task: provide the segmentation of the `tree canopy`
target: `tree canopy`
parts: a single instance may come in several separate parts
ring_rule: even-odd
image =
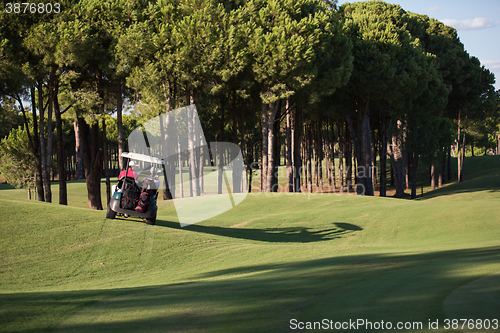
[[[119,146],[123,150],[123,124],[136,125],[176,108],[196,103],[208,140],[223,141],[230,138],[241,147],[247,163],[248,179],[252,183],[252,162],[257,162],[260,173],[259,190],[274,191],[279,187],[276,175],[277,166],[286,160],[288,172],[294,175],[293,191],[298,191],[314,177],[318,186],[325,166],[330,183],[336,181],[335,155],[339,161],[338,172],[354,172],[358,194],[373,195],[378,185],[381,195],[386,195],[386,160],[389,156],[397,196],[403,196],[407,182],[405,175],[416,177],[417,162],[427,163],[442,162],[446,154],[454,153],[459,159],[459,181],[462,177],[466,146],[481,145],[486,150],[500,146],[498,96],[493,87],[495,79],[492,73],[466,51],[455,29],[427,16],[409,12],[399,6],[380,1],[345,3],[337,8],[336,1],[307,0],[293,1],[232,0],[215,2],[206,0],[116,1],[60,1],[61,13],[16,15],[0,12],[0,92],[2,99],[1,117],[15,125],[22,118],[33,159],[38,199],[51,201],[50,176],[53,159],[57,160],[57,175],[64,180],[72,158],[83,167],[89,193],[89,207],[101,209],[99,180],[116,159],[109,149]],[[122,119],[123,99],[134,106],[138,120]],[[65,130],[72,121],[74,141],[78,146],[73,152],[66,143]],[[60,203],[65,204],[65,181],[61,181]],[[341,189],[350,174],[338,176]],[[374,170],[379,165],[380,180]],[[109,116],[117,112],[116,122]]]

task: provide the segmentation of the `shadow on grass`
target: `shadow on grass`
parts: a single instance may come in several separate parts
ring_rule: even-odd
[[[485,176],[482,177],[466,180],[460,183],[455,183],[435,190],[430,192],[426,193],[423,198],[418,198],[419,200],[423,200],[446,196],[456,194],[466,193],[470,193],[482,191],[487,191],[492,193],[496,193],[500,192],[500,176]]]
[[[421,200],[429,199],[444,196],[455,194],[476,192],[481,191],[500,192],[500,156],[480,156],[478,157],[466,157],[464,164],[464,181],[460,183],[456,182],[430,192],[426,193]],[[456,178],[456,158],[453,158],[452,166],[454,167],[453,173],[455,174],[455,180]],[[419,179],[427,179],[428,175],[427,176],[428,169],[426,169],[426,173],[419,177]]]
[[[443,321],[444,315],[442,308],[443,300],[455,289],[479,277],[472,272],[474,267],[498,264],[500,257],[500,247],[482,248],[435,252],[420,254],[376,254],[341,256],[277,265],[249,265],[203,273],[188,283],[115,289],[47,292],[8,293],[0,294],[1,305],[0,321],[4,330],[24,333],[49,331],[66,332],[194,332],[202,331],[225,332],[290,332],[290,321],[293,317],[300,321],[320,321],[326,318],[340,322],[358,318],[374,321],[397,322],[401,321],[422,322],[425,329],[429,319]],[[484,308],[483,315],[488,316],[495,304],[481,304]],[[361,327],[358,331],[369,331]]]
[[[236,228],[226,227],[206,226],[195,224],[184,227],[185,230],[226,237],[265,242],[296,243],[306,243],[331,240],[343,237],[351,233],[364,230],[360,227],[349,223],[337,222],[330,228],[318,230],[312,228],[302,227],[264,228],[266,229],[246,228]],[[181,229],[180,224],[176,222],[157,220],[155,225],[177,229]]]

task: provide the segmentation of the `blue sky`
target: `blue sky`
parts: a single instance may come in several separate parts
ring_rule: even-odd
[[[428,15],[456,29],[460,39],[469,54],[478,58],[485,67],[495,74],[496,81],[495,88],[500,89],[500,0],[478,0],[474,1],[454,0],[386,0],[386,2],[400,5],[404,10],[416,13]],[[355,1],[339,1],[339,5],[348,2],[357,2]]]

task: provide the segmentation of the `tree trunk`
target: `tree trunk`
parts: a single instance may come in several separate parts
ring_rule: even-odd
[[[287,192],[294,192],[293,181],[293,177],[294,171],[293,173],[292,148],[292,123],[290,111],[289,106],[289,100],[287,97],[286,104],[286,113],[287,111],[286,119],[286,159],[287,181]]]
[[[430,175],[431,179],[431,191],[435,190],[435,162],[432,162],[431,165]]]
[[[272,153],[272,160],[268,161],[270,162],[269,167],[271,171],[272,169],[271,176],[271,192],[278,192],[279,187],[278,180],[278,168],[280,164],[280,122],[279,120],[281,116],[281,105],[282,103],[281,100],[278,102],[277,111],[275,116],[275,120],[270,124],[273,129],[272,146],[273,144]]]
[[[45,196],[46,202],[52,202],[51,182],[50,178],[51,174],[51,169],[53,150],[52,118],[53,108],[53,95],[54,83],[53,74],[51,74],[51,78],[49,80],[49,102],[48,106],[47,127],[47,151],[46,164],[44,172]]]
[[[243,169],[242,169],[240,174],[241,182],[240,188],[242,193],[245,192],[246,186],[248,167],[249,164],[246,163],[247,159],[248,151],[248,143],[245,137],[246,137],[247,132],[244,125],[245,115],[243,111],[244,110],[240,110],[239,117],[238,116],[240,135],[240,148],[242,156]]]
[[[89,208],[99,210],[103,209],[101,197],[101,172],[102,168],[103,154],[99,146],[99,127],[97,122],[92,123],[92,135],[91,158],[91,165],[90,174],[86,174],[88,192],[89,196]]]
[[[374,193],[375,195],[375,189],[377,182],[377,172],[376,161],[378,153],[378,147],[380,139],[375,134],[375,130],[371,130],[372,150],[372,166],[371,171],[372,185]]]
[[[121,79],[117,79],[116,102],[117,100],[117,123],[118,157],[119,169],[120,171],[124,170],[124,166],[123,159],[121,156],[125,149],[125,141],[123,131],[123,126],[122,115],[123,111],[122,90],[122,83]]]
[[[395,197],[403,197],[405,189],[405,168],[406,156],[404,147],[405,141],[405,129],[403,124],[401,120],[397,120],[397,133],[393,135],[392,140],[392,144],[389,148],[389,153],[395,181],[396,191]]]
[[[417,172],[418,160],[418,156],[416,156],[416,153],[412,153],[410,157],[410,167],[409,167],[411,175],[411,199],[415,199],[416,198],[417,180]]]
[[[292,124],[291,135],[293,164],[292,168],[293,174],[293,184],[294,192],[301,192],[301,171],[302,167],[301,152],[301,141],[302,137],[303,125],[302,110],[297,106],[295,111],[295,115]]]
[[[91,147],[89,147],[88,137],[89,139],[89,126],[81,116],[78,119],[82,141],[81,139],[83,163],[86,182],[87,187],[89,208],[91,209],[102,210],[101,191],[100,181],[102,165],[102,153],[99,148],[99,127],[97,122],[92,124]]]
[[[394,168],[392,167],[392,163],[390,163],[390,186],[393,187],[395,186],[395,181]],[[388,146],[388,150],[390,150],[389,148]]]
[[[193,139],[194,135],[193,126],[191,121],[192,115],[190,110],[187,114],[188,120],[188,167],[189,179],[190,197],[195,197],[195,175],[194,166],[195,162],[194,147],[194,143]]]
[[[447,147],[446,153],[447,161],[447,180],[450,181],[451,181],[452,177],[451,166],[451,147]]]
[[[268,118],[267,147],[267,164],[265,182],[265,192],[273,192],[273,175],[275,171],[274,146],[274,139],[275,135],[274,128],[274,116],[272,116],[273,112],[274,106],[270,106],[271,112]]]
[[[439,169],[438,184],[438,188],[441,188],[445,181],[445,157],[444,150],[442,147],[439,152]]]
[[[359,165],[358,157],[359,151],[359,146],[358,142],[352,121],[348,114],[346,117],[349,129],[350,139],[350,167],[348,171],[350,178],[354,171],[355,183],[359,184],[360,180],[358,178],[358,171],[356,165],[356,160]],[[352,188],[350,183],[348,191]],[[362,188],[362,186],[359,186],[360,191]]]
[[[366,195],[373,196],[374,193],[372,179],[372,153],[371,140],[369,116],[369,100],[363,100],[358,102],[357,118],[358,122],[357,125],[358,129],[357,134],[358,141],[357,158],[358,162],[357,173],[357,178],[362,188],[357,187],[357,195]]]
[[[324,161],[325,170],[324,172],[324,176],[328,183],[328,188],[330,192],[333,183],[333,187],[334,189],[336,184],[335,175],[334,150],[334,127],[333,122],[331,125],[329,119],[326,122],[325,128],[321,130],[321,134],[323,138],[322,140],[323,144],[322,150],[324,153],[323,157]],[[330,134],[330,127],[332,132],[330,136]]]
[[[271,192],[272,177],[274,161],[274,147],[273,143],[274,135],[274,122],[278,107],[276,102],[268,104],[262,103],[262,158],[261,169],[263,186],[262,190],[265,192]]]
[[[380,125],[380,138],[381,142],[380,153],[380,197],[386,197],[387,185],[387,146],[388,142],[387,125],[387,120],[382,118]]]
[[[459,108],[458,119],[458,127],[457,144],[457,148],[458,176],[458,182],[462,182],[463,180],[463,169],[464,155],[465,149],[461,149],[466,147],[465,146],[465,134],[464,132],[463,146],[461,140],[462,140],[461,129],[461,107]]]
[[[348,130],[348,125],[346,122],[345,137],[346,135],[345,144],[345,150],[346,172],[345,171],[346,178],[345,176],[346,180],[347,191],[350,191],[352,184],[352,172],[353,168],[352,163],[352,134],[351,130]]]
[[[183,153],[181,153],[181,138],[180,133],[181,132],[177,131],[177,146],[178,154],[179,176],[179,196],[180,198],[184,198],[184,194],[183,177],[182,169],[183,167]],[[177,122],[180,120],[176,118]],[[181,125],[176,125],[179,126]]]
[[[307,126],[306,146],[306,156],[307,166],[306,170],[307,174],[307,185],[308,193],[312,193],[312,184],[313,180],[312,173],[312,143],[313,139],[312,137],[313,133],[311,127],[313,126],[309,123]]]
[[[35,197],[38,198],[38,201],[44,201],[44,194],[42,174],[42,164],[40,150],[40,140],[38,128],[38,121],[36,111],[36,96],[35,87],[31,85],[30,90],[32,108],[33,126],[33,143],[34,147],[33,151],[35,160]],[[43,100],[39,104],[43,109]],[[40,125],[43,126],[43,119],[40,120]]]
[[[500,132],[497,136],[497,155],[500,155]]]
[[[307,192],[307,148],[306,144],[307,140],[307,124],[303,124],[303,135],[300,142],[300,157],[302,165],[301,166],[300,174],[301,180],[301,184]]]
[[[223,145],[216,145],[214,155],[213,153],[214,162],[217,172],[217,192],[218,194],[222,194],[223,184],[223,165],[224,155],[223,148],[222,150]]]
[[[105,119],[103,116],[102,121],[102,130],[103,150],[104,166],[106,181],[106,194],[107,204],[108,206],[111,198],[111,188],[109,171],[108,158],[108,152],[107,135],[107,131],[106,126]]]
[[[459,152],[460,165],[459,163],[460,167],[458,174],[458,180],[459,182],[463,182],[464,165],[465,157],[465,147],[466,137],[466,133],[463,133],[463,140],[460,153]]]
[[[77,121],[74,121],[73,126],[74,124],[75,142],[75,166],[76,170],[75,177],[77,179],[83,179],[82,151],[81,147],[80,134],[80,129],[79,125]]]
[[[337,169],[336,171],[335,160],[335,124],[332,120],[331,125],[331,136],[329,136],[331,140],[330,145],[330,154],[331,168],[330,175],[332,183],[333,189],[335,189],[337,184],[336,177]]]
[[[318,169],[318,161],[317,144],[318,142],[317,137],[317,133],[316,124],[312,122],[311,122],[309,126],[310,126],[311,135],[310,137],[311,161],[312,179],[313,185],[317,188],[319,184]]]
[[[172,170],[173,157],[172,150],[176,149],[166,142],[170,142],[171,136],[170,126],[171,118],[167,111],[164,116],[160,116],[160,134],[163,139],[161,143],[161,148],[162,156],[164,156],[164,162],[163,171],[164,177],[163,200],[172,200],[175,196],[175,186],[171,186],[175,183],[175,174]]]
[[[243,149],[242,145],[238,139],[238,115],[236,107],[237,98],[236,94],[236,90],[233,86],[232,93],[232,102],[231,106],[232,112],[232,129],[233,143],[237,145],[240,143],[240,150],[243,154]],[[241,193],[243,188],[242,185],[242,176],[243,170],[241,170],[239,163],[233,163],[232,174],[232,193]],[[235,152],[231,151],[231,160],[235,160],[238,156],[236,150]],[[240,136],[243,137],[243,128],[240,128]]]
[[[164,177],[163,194],[163,200],[172,200],[175,196],[175,173],[172,169],[175,171],[175,166],[172,165],[173,161],[172,154],[169,154],[176,148],[166,143],[170,141],[170,130],[169,130],[171,119],[169,115],[171,104],[170,85],[168,80],[166,86],[163,82],[163,88],[164,96],[166,104],[165,115],[160,117],[160,135],[163,140],[161,143],[161,153],[164,158],[163,173]]]
[[[37,87],[38,93],[39,102],[40,122],[40,129],[39,133],[40,139],[40,150],[42,173],[43,183],[45,188],[44,195],[43,199],[47,202],[47,195],[45,192],[48,189],[50,193],[50,182],[49,175],[47,167],[46,159],[45,138],[45,131],[44,116],[45,110],[43,104],[43,82],[40,80]]]
[[[332,149],[333,143],[333,139],[330,135],[330,123],[327,119],[325,126],[321,129],[322,143],[323,145],[321,149],[323,156],[324,170],[322,173],[325,179],[324,183],[327,183],[330,191],[332,184],[332,179],[334,183],[336,181],[332,177],[332,170],[333,170],[331,161],[333,161],[332,156],[333,154]]]
[[[249,148],[248,152],[247,161],[246,165],[252,165],[254,157],[254,147],[253,143],[251,144],[247,144],[248,149]],[[248,189],[248,193],[251,193],[252,188],[253,174],[253,167],[248,168],[250,169],[247,168],[248,174],[248,184],[247,182]]]
[[[345,144],[345,139],[344,132],[345,126],[343,122],[339,122],[338,124],[339,134],[338,143],[339,141],[339,159],[338,163],[339,165],[339,184],[341,194],[343,192],[344,182],[344,166]]]
[[[203,175],[205,159],[205,149],[207,148],[204,144],[202,134],[199,130],[199,126],[196,126],[196,138],[198,141],[199,146],[196,150],[197,154],[197,169],[198,191],[200,196],[204,191],[204,179]]]
[[[197,163],[197,150],[194,145],[197,143],[197,136],[195,122],[195,114],[193,110],[189,109],[188,116],[188,140],[189,162],[190,186],[190,193],[192,197],[200,195],[199,188]]]
[[[438,184],[438,188],[441,188],[442,185],[443,187],[444,175],[445,177],[444,172],[443,153],[443,149],[440,149],[439,154],[439,167]]]
[[[405,164],[405,174],[404,172],[405,178],[405,190],[408,190],[410,187],[410,178],[409,180],[410,175],[410,171],[409,169],[410,165],[409,160],[409,156],[407,156],[407,160]]]
[[[268,192],[267,185],[267,179],[268,157],[268,134],[269,136],[268,119],[269,115],[267,109],[269,106],[263,103],[262,106],[261,119],[262,135],[261,154],[261,158],[260,171],[261,175],[260,192]]]
[[[318,170],[319,186],[321,191],[323,191],[323,167],[324,153],[323,146],[324,142],[323,138],[322,123],[320,119],[318,123],[318,127],[317,131],[318,131],[317,137],[318,141],[317,145],[318,159]]]
[[[58,87],[56,84],[53,94],[54,106],[54,110],[56,118],[57,140],[57,166],[59,178],[59,204],[63,205],[67,205],[67,189],[66,178],[65,157],[63,135],[62,128],[62,124],[61,113],[58,98]]]

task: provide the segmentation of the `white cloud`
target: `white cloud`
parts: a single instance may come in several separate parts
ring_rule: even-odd
[[[427,10],[424,11],[429,12],[436,12],[442,9],[440,8],[442,7],[436,6],[432,6],[425,9]]]
[[[448,26],[451,26],[458,30],[474,30],[492,28],[499,24],[499,21],[497,21],[490,19],[479,17],[481,18],[475,18],[471,20],[465,20],[445,19],[441,21]]]
[[[489,60],[485,61],[480,62],[487,68],[492,71],[496,71],[500,70],[500,60]]]
[[[483,65],[495,75],[495,79],[496,81],[495,86],[494,84],[496,90],[500,90],[500,60],[488,60],[484,61],[481,61],[482,66]]]

